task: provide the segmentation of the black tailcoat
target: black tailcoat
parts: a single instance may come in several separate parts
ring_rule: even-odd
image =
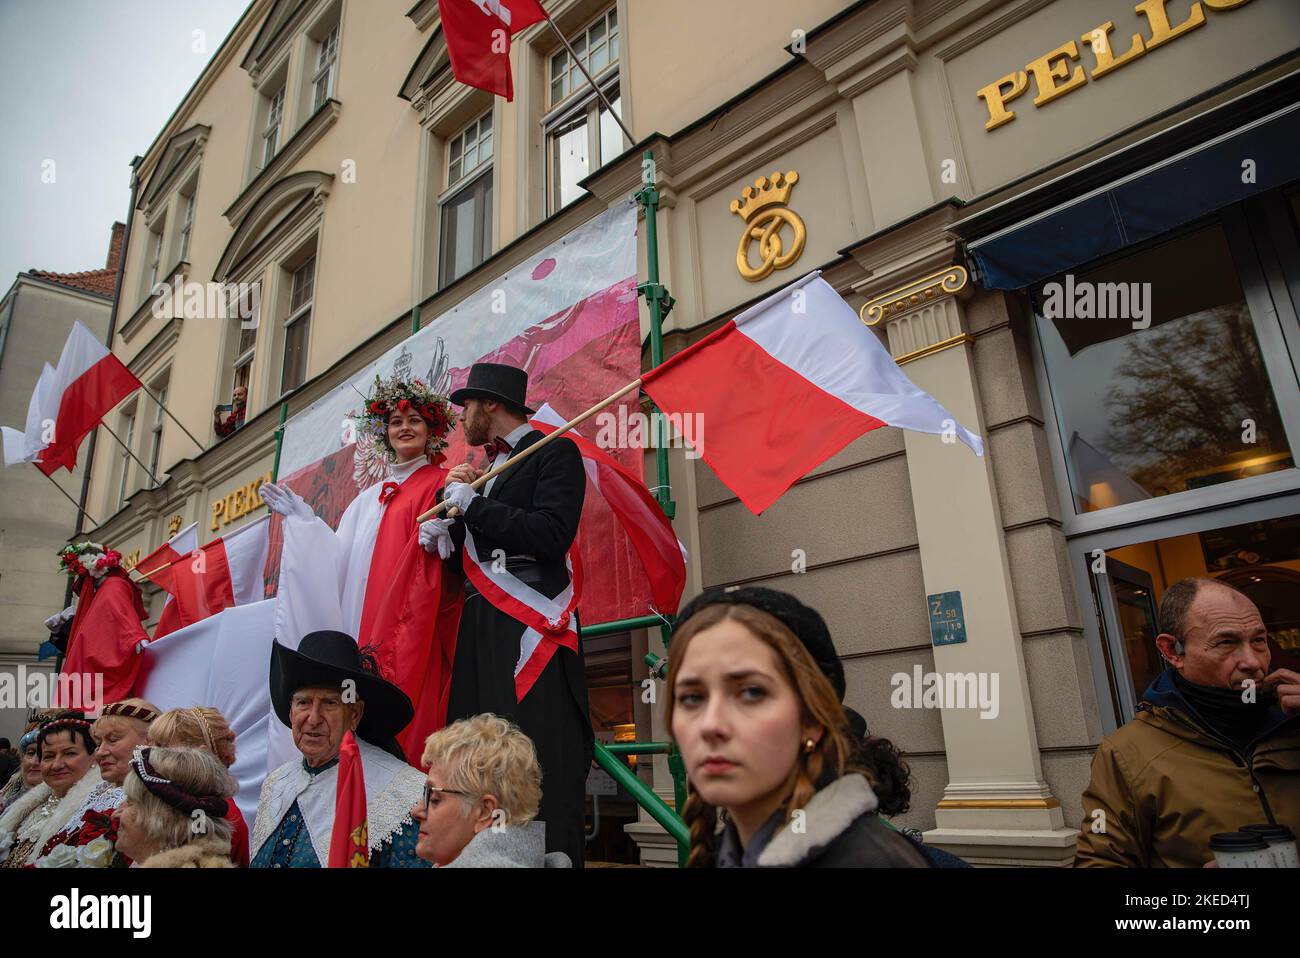
[[[585,784],[594,750],[583,655],[560,647],[521,703],[515,697],[514,671],[525,626],[491,605],[467,582],[466,597],[457,640],[447,717],[448,722],[489,711],[511,719],[534,741],[542,771],[542,800],[538,819],[546,823],[547,850],[567,852],[576,867],[581,867],[584,845]],[[564,589],[569,580],[564,558],[575,539],[586,489],[586,476],[577,445],[561,437],[497,477],[490,492],[474,499],[465,516],[451,527],[456,550],[448,562],[462,569],[465,526],[473,533],[480,561],[491,562],[495,550],[503,550],[508,571],[552,599]],[[518,454],[545,436],[535,429],[521,438],[512,455]]]

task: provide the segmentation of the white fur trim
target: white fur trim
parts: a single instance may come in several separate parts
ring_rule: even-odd
[[[59,802],[55,811],[44,824],[36,836],[35,843],[25,862],[32,865],[38,858],[41,850],[50,839],[64,828],[76,813],[80,811],[89,795],[102,781],[97,766],[92,765],[83,776],[65,795]],[[43,783],[28,791],[0,816],[0,836],[11,835],[16,843],[16,834],[25,819],[50,796],[51,792],[48,786]]]
[[[866,778],[859,774],[849,774],[833,782],[815,794],[807,805],[798,821],[801,832],[792,831],[796,821],[787,822],[761,853],[757,863],[758,867],[795,867],[842,834],[861,815],[876,810],[878,801]]]

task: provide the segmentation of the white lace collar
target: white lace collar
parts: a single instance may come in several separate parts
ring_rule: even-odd
[[[335,806],[338,764],[315,774],[308,773],[299,757],[270,773],[263,785],[250,844],[253,857],[277,829],[293,803],[297,801],[319,862],[323,868],[328,861]],[[369,846],[373,851],[411,820],[409,810],[421,797],[425,776],[404,762],[365,741],[358,739],[367,793],[367,819]]]

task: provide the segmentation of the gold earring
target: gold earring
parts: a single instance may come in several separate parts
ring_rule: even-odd
[[[810,753],[814,750],[816,743],[814,739],[810,738],[804,742],[804,753]]]

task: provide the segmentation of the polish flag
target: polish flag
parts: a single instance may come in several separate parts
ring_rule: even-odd
[[[76,320],[62,353],[49,392],[49,405],[43,409],[44,417],[54,420],[53,439],[43,447],[37,467],[48,476],[61,466],[71,471],[75,468],[77,451],[82,440],[120,401],[142,385],[117,357],[82,324]]]
[[[866,432],[887,425],[922,432],[951,435],[982,456],[982,439],[961,426],[940,403],[909,380],[871,330],[816,271],[738,315],[715,332],[642,375],[643,388],[666,413],[703,413],[710,438],[698,451],[717,475],[756,514],[762,513],[798,479]]]
[[[198,548],[197,521],[181,530],[156,550],[136,563],[135,569],[140,571],[145,579],[150,579],[165,588],[155,572],[162,573],[168,583],[175,577],[170,575],[170,566],[188,556]],[[154,632],[154,640],[182,627],[179,606],[169,593]]]
[[[340,749],[335,794],[335,814],[330,840],[327,868],[369,868],[368,815],[363,767],[354,733],[350,730],[345,733]]]
[[[175,617],[167,619],[169,631],[190,625],[232,606],[244,605],[264,599],[264,571],[268,549],[269,514],[178,558],[178,559],[150,578],[174,597],[176,609]],[[167,633],[156,630],[155,641]],[[164,619],[160,618],[158,629],[162,629]]]
[[[0,428],[3,435],[5,466],[36,460],[47,443],[45,423],[47,419],[52,421],[57,412],[54,389],[57,374],[55,368],[45,363],[29,403],[25,426],[22,431],[6,426]]]
[[[640,479],[592,442],[573,429],[565,433],[579,448],[587,476],[595,490],[608,504],[633,547],[650,585],[654,603],[650,610],[669,615],[676,610],[685,586],[687,553],[662,508]],[[542,404],[529,423],[543,433],[549,434],[566,421],[548,404]]]
[[[510,37],[548,17],[537,0],[439,0],[441,25],[446,41],[453,74],[459,82],[504,97],[509,101],[513,99],[513,85],[510,64]]]

